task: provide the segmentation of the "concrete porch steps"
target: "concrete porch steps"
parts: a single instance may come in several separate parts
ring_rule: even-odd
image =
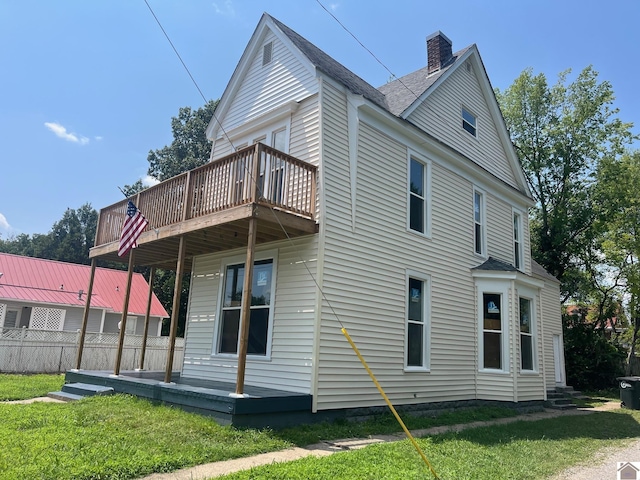
[[[114,389],[110,387],[77,382],[75,383],[68,383],[62,386],[61,391],[55,392],[50,392],[48,396],[59,400],[68,401],[74,401],[79,400],[87,396],[106,395],[110,395],[114,393]]]
[[[547,400],[545,404],[546,408],[558,410],[565,410],[576,409],[577,405],[573,403],[573,399],[589,399],[580,392],[575,390],[570,385],[565,387],[557,387],[553,390],[547,390]]]

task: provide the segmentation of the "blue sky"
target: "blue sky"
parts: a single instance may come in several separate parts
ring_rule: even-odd
[[[148,151],[171,143],[170,120],[182,106],[200,107],[204,103],[142,0],[2,0],[0,4],[0,233],[3,239],[22,233],[47,233],[67,208],[77,208],[89,201],[96,210],[123,198],[117,187],[146,176]],[[532,1],[453,0],[433,1],[322,0],[324,4],[398,77],[426,65],[425,37],[439,29],[452,40],[454,51],[476,42],[493,86],[506,89],[524,68],[532,67],[536,73],[543,72],[552,84],[558,73],[571,67],[575,73],[590,64],[614,87],[621,119],[639,124],[632,131],[640,134],[640,96],[637,89],[640,3],[634,0]],[[270,0],[148,0],[207,98],[219,99],[263,11],[270,13],[376,87],[384,84],[391,76],[313,0],[280,1]]]

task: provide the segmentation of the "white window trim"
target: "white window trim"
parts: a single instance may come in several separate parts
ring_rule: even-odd
[[[478,124],[478,116],[474,113],[473,113],[471,109],[467,108],[465,105],[461,105],[460,113],[461,115],[462,124],[460,124],[463,131],[468,135],[472,137],[477,140],[479,131]],[[468,114],[474,118],[475,125],[473,125],[464,118],[464,112],[468,113]],[[475,130],[475,134],[470,132],[464,128],[464,123],[469,124]]]
[[[417,271],[407,270],[405,280],[405,306],[404,319],[405,327],[403,359],[404,367],[404,372],[430,372],[431,334],[431,276]],[[423,357],[424,361],[422,366],[411,366],[407,365],[408,340],[408,314],[408,302],[406,297],[409,287],[409,279],[412,278],[423,282],[423,296],[424,300],[423,309],[423,347],[424,345]]]
[[[211,356],[219,358],[237,359],[239,354],[222,353],[218,353],[222,323],[222,318],[225,277],[227,266],[246,262],[246,255],[239,254],[222,259],[218,284],[217,311],[217,320],[215,326]],[[273,327],[273,322],[275,315],[276,298],[275,297],[276,289],[278,254],[278,250],[267,250],[269,251],[256,252],[254,256],[254,262],[271,259],[273,261],[272,266],[272,289],[271,293],[272,297],[269,314],[267,336],[267,346],[265,355],[259,355],[247,354],[247,361],[271,361],[271,355]]]
[[[516,288],[518,302],[517,319],[517,344],[519,353],[518,358],[519,361],[517,367],[521,375],[539,375],[538,344],[538,326],[537,305],[538,291],[519,285]],[[521,297],[530,300],[531,316],[531,321],[530,332],[532,340],[532,356],[533,370],[526,370],[522,369],[521,354],[520,323],[519,300]]]
[[[524,237],[523,218],[524,220],[523,212],[514,208],[512,211],[512,221],[517,215],[519,219],[518,226],[518,232],[519,254],[519,258],[515,259],[515,246],[516,240],[514,235],[513,241],[514,257],[514,265],[518,270],[523,272],[525,271],[524,264]],[[518,264],[519,262],[519,266],[515,266]],[[513,234],[515,235],[515,230]]]
[[[509,374],[510,370],[510,325],[512,320],[512,316],[508,307],[509,303],[509,289],[510,282],[506,281],[498,281],[494,282],[478,280],[476,281],[477,309],[477,327],[478,349],[478,371],[482,373],[503,374]],[[502,369],[484,368],[484,336],[483,295],[486,294],[501,294],[501,303],[500,307],[501,315],[501,357]]]
[[[407,206],[406,210],[407,214],[406,228],[408,232],[428,238],[431,238],[431,178],[431,172],[432,162],[412,150],[408,150],[407,155],[407,181],[406,185],[407,195]],[[424,188],[424,216],[423,220],[424,224],[424,232],[420,232],[410,228],[410,199],[412,194],[410,190],[411,174],[411,161],[414,160],[422,164],[424,168],[423,176]]]
[[[486,204],[487,200],[485,191],[475,186],[474,185],[472,199],[472,210],[473,232],[473,252],[475,256],[485,259],[488,258],[487,251],[488,251],[487,240],[487,227]],[[481,246],[481,251],[479,254],[476,250],[476,236],[475,229],[476,231],[475,208],[475,202],[476,194],[480,194],[480,208]]]

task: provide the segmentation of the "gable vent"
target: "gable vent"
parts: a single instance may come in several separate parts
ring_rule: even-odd
[[[273,42],[269,42],[263,46],[263,56],[262,65],[264,66],[271,62],[272,58]]]

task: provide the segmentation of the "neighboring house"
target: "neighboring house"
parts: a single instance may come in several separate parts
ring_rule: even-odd
[[[245,384],[312,395],[312,412],[383,405],[380,395],[342,334],[344,325],[392,401],[397,405],[482,399],[509,402],[544,401],[547,391],[565,383],[558,281],[531,260],[528,215],[533,202],[476,45],[452,53],[451,41],[439,31],[427,38],[428,64],[422,69],[376,89],[280,22],[266,14],[261,19],[230,80],[206,133],[213,142],[211,163],[141,192],[135,201],[150,223],[135,252],[136,263],[190,270],[191,280],[182,378],[236,383],[245,259],[255,252]],[[118,229],[124,217],[125,201],[101,210],[94,257],[116,260]]]
[[[81,328],[90,274],[89,266],[0,253],[0,328],[23,328],[59,331],[76,331]],[[122,318],[122,309],[128,272],[97,267],[95,277],[86,332],[103,333],[118,333],[118,325]],[[134,274],[125,333],[142,335],[144,328],[149,287],[142,274]],[[149,336],[161,336],[162,319],[169,316],[154,293],[152,300],[150,316]]]

